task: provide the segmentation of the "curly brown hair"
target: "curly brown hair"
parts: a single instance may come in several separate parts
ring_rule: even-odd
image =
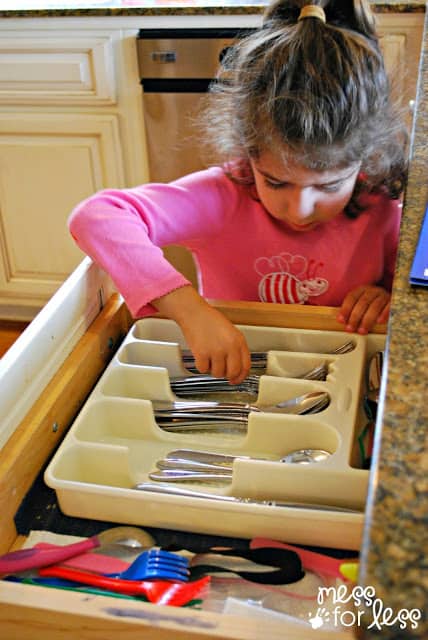
[[[406,174],[407,134],[402,115],[393,100],[375,27],[374,17],[366,0],[276,0],[266,10],[262,27],[246,37],[237,40],[227,53],[215,81],[211,87],[203,114],[204,132],[221,161],[241,168],[238,172],[230,171],[233,179],[251,183],[251,174],[241,169],[264,150],[276,150],[286,161],[288,155],[307,168],[320,171],[347,166],[359,162],[364,179],[358,181],[346,213],[354,218],[360,212],[359,196],[362,192],[383,190],[396,199],[403,189]],[[300,11],[304,5],[317,5],[325,9],[326,23],[315,17],[298,20]],[[229,162],[238,159],[238,165]]]

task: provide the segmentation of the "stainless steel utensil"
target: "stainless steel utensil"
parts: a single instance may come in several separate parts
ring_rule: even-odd
[[[232,480],[232,474],[231,470],[219,471],[211,471],[207,470],[203,471],[197,471],[177,469],[168,469],[151,472],[148,475],[151,480],[167,482],[215,482],[230,483]]]
[[[201,374],[189,376],[171,378],[170,383],[171,389],[177,396],[188,396],[188,395],[224,392],[242,392],[257,395],[259,390],[260,376],[252,375],[248,376],[242,383],[235,385],[230,384],[227,378],[216,378],[207,374]]]
[[[370,359],[366,372],[366,392],[364,396],[364,409],[369,420],[376,420],[378,404],[384,355],[383,351],[377,351]]]
[[[370,359],[368,368],[366,381],[367,389],[367,398],[372,401],[378,403],[382,372],[384,356],[384,351],[378,351]]]
[[[250,412],[268,412],[285,414],[304,415],[317,413],[325,409],[331,400],[326,392],[312,392],[271,406],[259,406],[242,403],[234,403],[198,401],[153,402],[154,408],[154,415],[158,426],[165,430],[174,432],[183,431],[220,430],[245,430],[247,426]]]
[[[219,472],[232,474],[232,465],[236,459],[257,460],[273,461],[285,463],[314,463],[326,460],[331,454],[326,450],[310,448],[294,450],[283,457],[277,459],[261,458],[245,456],[237,456],[218,454],[204,451],[184,450],[178,450],[168,453],[164,459],[157,461],[156,465],[159,470],[166,470],[202,472]]]
[[[254,351],[250,353],[251,359],[251,369],[256,370],[265,370],[267,365],[268,352]],[[188,370],[198,373],[198,371],[195,366],[195,361],[192,352],[184,349],[182,352],[182,357],[183,363]],[[341,354],[345,354],[351,351],[355,348],[355,344],[351,339],[338,347],[330,351],[325,351],[322,353]]]
[[[234,431],[245,432],[247,428],[247,420],[237,419],[233,421],[223,418],[216,417],[215,419],[209,420],[200,419],[200,415],[195,417],[164,419],[163,417],[156,418],[159,427],[168,432],[217,430],[226,431]]]
[[[259,459],[263,460],[267,458],[257,458],[245,455],[234,455],[212,452],[203,450],[181,449],[177,449],[169,452],[164,459],[172,462],[180,460],[192,461],[196,463],[224,465],[229,465],[231,466],[236,459]]]
[[[281,461],[286,463],[309,464],[324,461],[329,458],[331,454],[327,451],[320,449],[308,448],[303,449],[299,449],[291,452],[282,458]]]
[[[363,398],[363,406],[368,421],[357,437],[360,452],[362,469],[370,469],[374,437],[375,423],[377,416],[379,394],[384,356],[384,351],[377,351],[370,359],[366,371],[366,391]]]
[[[190,490],[180,487],[172,486],[166,483],[153,483],[143,482],[134,486],[134,489],[142,491],[158,493],[179,496],[212,500],[227,502],[231,503],[257,505],[273,507],[298,508],[316,510],[340,512],[350,514],[356,514],[361,515],[361,511],[333,505],[325,505],[309,503],[289,502],[280,502],[269,500],[255,500],[247,498],[241,498],[233,496],[222,495],[205,492]]]
[[[241,383],[237,385],[230,384],[227,378],[217,378],[207,374],[196,375],[171,378],[170,385],[173,392],[178,396],[184,397],[199,394],[203,394],[225,392],[242,392],[257,395],[259,390],[260,379],[260,375],[250,375]],[[315,380],[325,380],[328,373],[328,368],[327,363],[323,362],[300,376],[285,376],[288,377],[295,377],[300,379]]]
[[[355,343],[351,340],[346,342],[330,352],[332,354],[345,354],[350,352],[354,350],[355,348]]]
[[[251,359],[251,369],[256,370],[265,370],[267,365],[267,352],[262,352],[254,351],[250,353]],[[182,349],[182,355],[183,363],[188,370],[198,373],[198,371],[195,366],[195,362],[193,354],[190,350]]]
[[[160,470],[178,470],[204,472],[219,472],[232,474],[232,466],[213,463],[208,463],[184,459],[171,459],[167,457],[157,461],[155,466]]]
[[[258,406],[245,403],[232,403],[209,401],[176,401],[172,402],[152,401],[155,415],[160,418],[164,416],[190,418],[196,418],[200,416],[204,419],[208,418],[213,419],[224,417],[230,420],[247,420],[250,412],[260,412],[298,414],[303,414],[311,412],[319,412],[329,404],[329,394],[322,391],[314,391],[271,405]]]

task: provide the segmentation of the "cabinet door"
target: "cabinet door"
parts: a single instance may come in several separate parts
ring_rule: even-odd
[[[78,202],[102,188],[124,186],[122,152],[116,115],[0,113],[0,236],[2,260],[0,264],[0,316],[18,319],[31,318],[46,301],[81,260],[83,255],[74,244],[68,232],[66,221],[71,210]]]
[[[393,93],[406,112],[409,126],[411,126],[414,101],[416,96],[419,62],[422,40],[424,20],[424,14],[378,14],[378,29],[381,37],[380,42],[387,70],[391,80]]]

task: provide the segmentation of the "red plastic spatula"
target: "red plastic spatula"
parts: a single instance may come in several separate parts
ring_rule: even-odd
[[[193,582],[177,582],[158,580],[148,580],[142,581],[113,578],[81,571],[66,567],[55,567],[40,568],[39,575],[43,577],[52,577],[61,578],[127,595],[144,595],[149,601],[153,603],[177,606],[181,606],[200,596],[203,589],[210,583],[210,577],[206,576]]]

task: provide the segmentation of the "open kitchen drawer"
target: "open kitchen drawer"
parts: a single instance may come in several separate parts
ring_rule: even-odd
[[[20,546],[21,541],[15,529],[14,516],[23,498],[72,423],[133,325],[126,306],[104,273],[89,260],[85,259],[0,362],[0,507],[2,515],[0,523],[0,553]],[[331,637],[331,630],[290,627],[272,621],[186,609],[158,606],[100,596],[94,596],[0,581],[0,626],[2,639],[98,639],[107,640],[119,637],[159,640],[166,638],[181,640],[221,638],[235,640],[326,638]],[[308,330],[339,331],[341,327],[335,322],[335,309],[237,302],[217,304],[237,324],[268,327],[283,327]],[[353,631],[335,631],[335,638],[352,638]],[[376,334],[384,333],[384,327],[376,327]]]

